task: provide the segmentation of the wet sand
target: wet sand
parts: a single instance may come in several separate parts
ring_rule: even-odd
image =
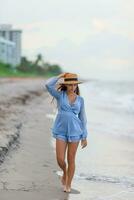
[[[9,151],[8,150],[12,144],[19,136],[20,130],[22,126],[22,124],[21,119],[24,115],[23,111],[25,110],[25,106],[29,101],[42,94],[42,91],[40,87],[40,79],[35,79],[5,78],[0,78],[0,162],[3,162],[5,154]]]

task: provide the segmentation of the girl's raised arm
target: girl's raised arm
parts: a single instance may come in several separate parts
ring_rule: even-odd
[[[43,87],[45,90],[45,87],[50,94],[51,95],[55,97],[57,100],[60,96],[60,92],[62,91],[57,91],[56,88],[56,84],[59,79],[59,77],[58,76],[52,77],[43,82]]]

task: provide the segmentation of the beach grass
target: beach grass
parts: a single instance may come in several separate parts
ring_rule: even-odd
[[[24,71],[26,72],[21,71],[16,68],[11,68],[11,66],[7,64],[0,63],[0,76],[1,78],[8,77],[24,77],[28,78],[29,77],[47,77],[45,78],[53,76],[59,74],[55,72],[55,73],[48,70],[47,72],[43,73],[39,73],[39,72],[34,70],[30,72],[28,71]]]

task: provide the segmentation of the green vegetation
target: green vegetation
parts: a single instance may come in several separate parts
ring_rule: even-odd
[[[25,57],[22,57],[21,60],[21,64],[15,67],[15,68],[12,66],[8,64],[3,64],[5,63],[0,62],[0,77],[45,77],[43,76],[48,77],[55,75],[59,75],[57,74],[62,73],[62,70],[60,66],[56,64],[51,64],[46,62],[45,63],[41,54],[39,54],[38,56],[37,54],[37,58],[34,62],[29,60]]]

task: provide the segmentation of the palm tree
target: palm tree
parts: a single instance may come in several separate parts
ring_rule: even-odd
[[[36,66],[34,67],[39,67],[44,68],[45,62],[44,64],[44,60],[42,54],[38,54],[34,64]]]

